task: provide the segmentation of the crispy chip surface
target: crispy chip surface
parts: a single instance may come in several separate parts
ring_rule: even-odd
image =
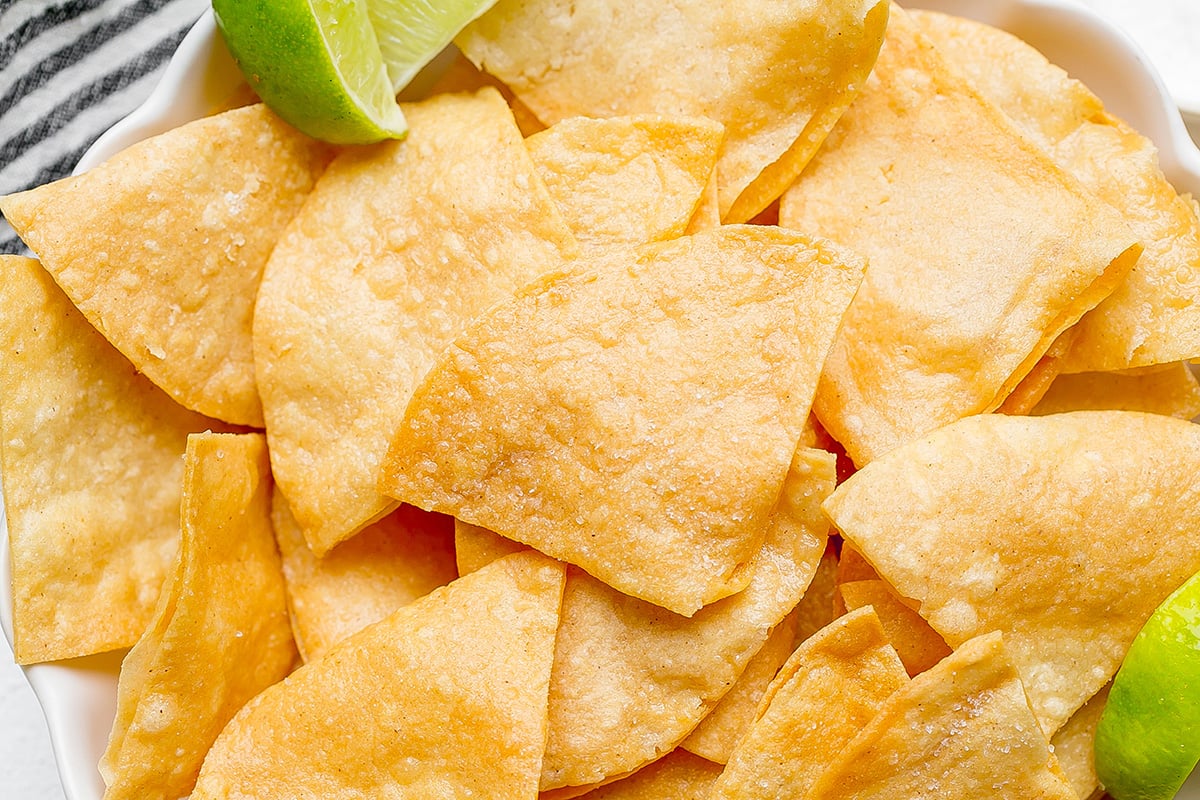
[[[780,224],[833,238],[863,252],[870,265],[823,373],[814,408],[823,424],[859,466],[913,437],[967,415],[994,410],[1061,333],[1112,290],[1137,259],[1137,240],[1112,209],[1088,193],[947,64],[911,19],[894,8],[881,56],[865,87],[799,180],[784,194]]]
[[[1096,771],[1094,745],[1097,726],[1107,700],[1109,689],[1107,685],[1071,717],[1055,734],[1051,740],[1056,757],[1064,774],[1078,797],[1085,800],[1099,794],[1100,784]]]
[[[723,126],[708,119],[641,115],[602,119],[571,117],[525,140],[537,171],[581,246],[638,245],[682,236],[698,208],[717,162],[723,135]]]
[[[1192,419],[1200,415],[1200,382],[1186,363],[1177,363],[1158,368],[1146,368],[1123,372],[1093,372],[1059,375],[1030,413],[1040,415],[1079,410],[1127,410],[1162,414],[1183,419]]]
[[[720,766],[684,750],[677,749],[624,779],[599,788],[580,796],[585,800],[706,800],[709,790],[721,770]]]
[[[1046,733],[1053,733],[1113,676],[1134,636],[1158,604],[1200,566],[1200,525],[1193,511],[1200,496],[1200,426],[1165,416],[1117,411],[1085,411],[1041,417],[982,416],[965,419],[903,447],[864,468],[839,487],[825,507],[838,529],[899,593],[920,603],[920,613],[954,649],[981,632],[1003,631],[1008,652],[1021,673],[1033,707]]]
[[[888,6],[881,0],[757,2],[752,6],[719,6],[697,1],[629,5],[618,0],[501,0],[484,16],[464,30],[455,41],[471,60],[507,84],[540,119],[551,124],[573,116],[605,117],[643,113],[707,117],[725,125],[727,137],[718,170],[722,218],[728,222],[745,222],[763,209],[795,178],[854,96],[875,61],[887,22]]]
[[[0,199],[2,212],[86,317],[144,374],[184,406],[233,423],[261,426],[264,420],[255,381],[251,334],[255,295],[268,257],[279,235],[305,199],[329,159],[329,147],[295,131],[259,104],[195,121],[132,146],[88,172]]]
[[[746,586],[748,561],[759,548],[803,428],[815,381],[843,309],[856,287],[863,264],[806,238],[758,226],[725,226],[712,232],[574,263],[573,270],[536,282],[511,301],[497,305],[450,346],[415,395],[391,446],[381,485],[392,496],[487,528],[572,563],[627,594],[687,615]]]
[[[748,800],[764,797],[805,797],[818,775],[875,714],[880,704],[908,682],[905,670],[871,609],[866,607],[835,620],[801,644],[780,671],[762,699],[751,728],[735,748],[709,796],[711,800]]]
[[[992,797],[1071,800],[1075,797],[1029,707],[1017,672],[1005,654],[999,632],[969,641],[934,668],[913,679],[883,702],[879,712],[845,748],[817,781],[807,796],[810,800],[844,798],[959,798],[963,800]]]
[[[1080,321],[1078,336],[1064,366],[1066,372],[1109,371],[1193,359],[1200,355],[1200,221],[1194,201],[1179,196],[1161,173],[1155,146],[1123,121],[1107,113],[1100,99],[1029,45],[1006,32],[973,21],[930,12],[916,12],[923,29],[982,92],[1055,157],[1056,161],[1099,197],[1117,209],[1144,247],[1136,269],[1104,300]]]
[[[270,521],[271,484],[265,438],[260,434],[208,434],[189,436],[186,455],[181,516],[182,539],[178,564],[165,583],[152,623],[123,661],[119,680],[116,718],[100,768],[107,785],[106,800],[172,800],[190,793],[206,754],[225,725],[248,700],[289,674],[297,655],[288,619],[283,576]]]
[[[310,550],[281,493],[276,491],[273,499],[272,516],[287,582],[288,602],[297,645],[306,662],[319,658],[333,645],[457,577],[452,519],[405,505],[371,525],[318,559]]]
[[[847,610],[852,610],[868,606],[873,608],[886,634],[888,640],[895,649],[909,675],[913,676],[927,670],[951,652],[945,641],[918,613],[903,602],[883,580],[860,580],[841,584],[839,591]]]
[[[171,569],[178,548],[180,488],[187,434],[214,426],[214,421],[182,408],[146,379],[89,324],[35,260],[0,256],[0,328],[5,356],[0,360],[0,431],[0,454],[12,566],[15,656],[19,664],[62,659],[131,646],[151,620],[163,580]]]
[[[348,150],[335,159],[273,253],[265,271],[255,313],[254,349],[275,475],[311,548],[320,555],[397,505],[376,490],[378,469],[412,392],[439,353],[475,315],[575,252],[575,243],[536,174],[508,108],[495,90],[485,89],[474,95],[441,95],[403,108],[411,128],[407,140]]]
[[[496,562],[431,593],[349,638],[251,701],[225,729],[205,761],[193,800],[234,797],[321,798],[340,800],[367,796],[426,800],[467,796],[535,799],[546,732],[546,697],[563,583],[563,567],[536,553],[519,553]]]

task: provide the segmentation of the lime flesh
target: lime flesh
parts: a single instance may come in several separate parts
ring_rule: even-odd
[[[447,46],[456,34],[490,8],[497,0],[371,0],[368,9],[395,92],[408,85],[418,71]]]
[[[1200,572],[1178,589],[1156,610],[1132,644],[1114,682],[1095,737],[1096,772],[1107,792],[1116,800],[1167,800],[1175,796],[1200,759]]]

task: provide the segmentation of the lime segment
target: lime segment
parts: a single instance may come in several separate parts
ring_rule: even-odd
[[[1095,737],[1095,758],[1097,774],[1108,793],[1116,800],[1167,800],[1174,797],[1200,759],[1200,572],[1178,589],[1156,610],[1132,644],[1114,682]]]
[[[403,136],[407,131],[365,3],[360,0],[213,0],[214,15],[229,49],[251,87],[279,115],[300,130],[316,138],[340,144],[365,143]]]
[[[395,92],[404,88],[423,67],[448,45],[455,35],[495,4],[496,0],[371,0],[368,9]]]

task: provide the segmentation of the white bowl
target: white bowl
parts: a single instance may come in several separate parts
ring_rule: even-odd
[[[978,19],[1019,35],[1090,86],[1111,109],[1157,143],[1164,172],[1178,189],[1200,197],[1200,156],[1160,78],[1131,39],[1069,0],[918,0],[912,5]],[[100,800],[105,788],[96,766],[104,750],[115,711],[117,674],[123,653],[113,653],[65,662],[27,666],[24,671],[44,709],[66,800]],[[205,14],[185,37],[153,93],[142,106],[103,135],[82,158],[75,172],[91,168],[128,145],[209,113],[237,87],[241,77],[217,34],[212,14]],[[6,522],[0,505],[0,586],[11,586]],[[11,643],[11,591],[0,592],[0,622]],[[1200,800],[1200,772],[1195,774],[1177,797],[1181,800]]]

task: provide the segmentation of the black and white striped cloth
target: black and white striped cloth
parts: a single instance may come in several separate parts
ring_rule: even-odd
[[[36,186],[68,175],[84,152],[105,130],[137,107],[151,92],[167,62],[190,27],[208,7],[210,0],[0,0],[0,195]],[[26,252],[6,222],[0,222],[0,253]]]

